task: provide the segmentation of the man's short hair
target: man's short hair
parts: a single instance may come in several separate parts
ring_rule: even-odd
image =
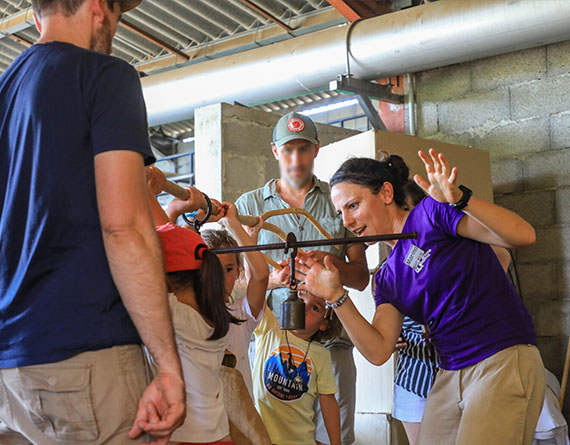
[[[38,17],[44,17],[57,12],[67,17],[76,13],[77,11],[86,0],[32,0],[32,6],[34,11]],[[119,3],[121,7],[121,12],[123,13],[137,6],[143,0],[106,0],[109,9],[114,10],[114,3]]]
[[[32,0],[32,6],[35,13],[40,17],[48,16],[56,12],[68,17],[76,13],[85,0]],[[116,0],[107,0],[108,5],[111,9]]]

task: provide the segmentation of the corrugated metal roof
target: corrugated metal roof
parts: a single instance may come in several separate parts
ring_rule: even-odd
[[[277,25],[268,18],[245,4],[240,0],[143,0],[140,6],[124,15],[124,20],[161,42],[182,52],[204,45],[211,44],[223,39],[266,27]],[[0,0],[0,31],[0,61],[0,73],[5,70],[18,54],[27,48],[27,44],[14,39],[22,39],[33,44],[39,35],[31,20],[16,21],[17,25],[12,26],[7,30],[2,28],[8,21],[25,12],[31,10],[31,0]],[[113,54],[134,65],[151,61],[169,53],[163,46],[143,37],[124,26],[119,26],[113,43]],[[285,25],[302,16],[331,8],[327,0],[249,0]]]
[[[249,0],[253,4],[265,11],[265,15],[246,5],[248,0],[143,0],[140,6],[124,15],[125,22],[153,38],[149,39],[125,25],[118,26],[113,43],[113,54],[127,61],[151,76],[154,69],[159,70],[169,67],[169,63],[155,62],[164,60],[172,54],[167,48],[173,48],[181,53],[190,54],[197,49],[213,47],[216,43],[225,42],[244,35],[261,34],[266,30],[286,25],[295,28],[307,18],[316,14],[334,11],[327,0]],[[4,71],[14,59],[39,37],[31,16],[31,0],[0,0],[0,73]],[[283,114],[291,110],[308,107],[319,102],[329,102],[340,94],[335,92],[321,92],[257,106],[262,110]],[[161,134],[178,139],[193,135],[193,119],[160,126]],[[338,24],[324,20],[322,27]],[[178,58],[170,66],[185,60]],[[289,38],[295,35],[280,31]],[[266,16],[273,16],[274,21]]]

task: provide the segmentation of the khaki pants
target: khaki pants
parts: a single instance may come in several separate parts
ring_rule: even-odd
[[[517,345],[499,352],[476,364],[457,371],[439,370],[434,385],[428,396],[417,443],[419,445],[531,445],[539,414],[542,408],[545,386],[545,372],[538,349],[532,345]]]
[[[149,382],[141,345],[128,345],[81,353],[71,358],[54,363],[16,368],[0,369],[0,444],[5,445],[35,444],[48,445],[65,443],[80,444],[108,444],[112,445],[140,443],[149,437],[141,437],[136,440],[129,440],[127,434],[134,421],[139,399]]]

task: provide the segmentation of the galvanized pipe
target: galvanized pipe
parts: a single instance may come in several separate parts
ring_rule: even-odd
[[[439,1],[365,20],[353,27],[350,38],[351,72],[359,78],[375,79],[397,74],[414,72],[570,39],[570,0],[441,0]],[[246,105],[253,105],[326,89],[329,81],[346,71],[346,27],[336,27],[268,46],[169,71],[142,79],[150,126],[190,118],[195,108],[213,103],[237,101]]]

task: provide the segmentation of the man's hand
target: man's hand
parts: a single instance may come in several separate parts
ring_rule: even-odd
[[[163,190],[166,179],[162,171],[161,171],[153,165],[145,167],[145,171],[146,175],[147,185],[150,191],[154,195],[159,195]]]
[[[199,209],[201,204],[204,199],[202,192],[196,188],[191,186],[185,188],[188,192],[188,198],[185,200],[174,198],[168,205],[166,212],[168,215],[171,222],[175,223],[178,217],[183,214],[187,212],[192,212]]]
[[[138,409],[134,423],[128,434],[129,439],[134,439],[144,432],[152,435],[155,441],[151,442],[152,445],[165,445],[169,440],[174,430],[180,426],[185,421],[185,391],[184,382],[180,375],[163,372],[159,372],[144,392],[139,402]]]

